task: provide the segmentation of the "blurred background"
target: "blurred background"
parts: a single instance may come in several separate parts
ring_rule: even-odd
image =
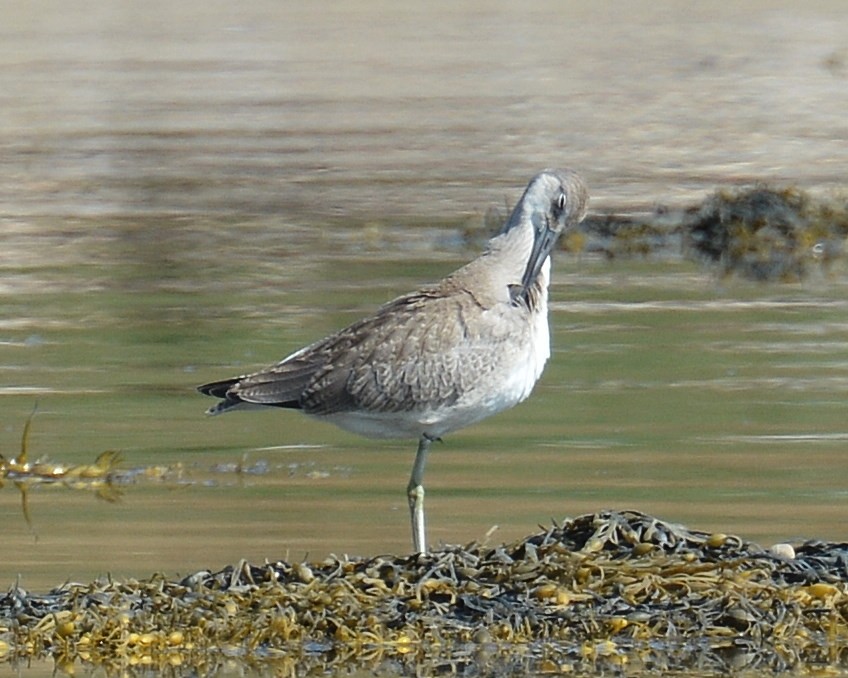
[[[492,214],[506,213],[534,173],[548,166],[576,167],[591,186],[591,213],[636,216],[696,206],[717,189],[768,183],[839,201],[848,167],[848,9],[843,2],[528,2],[432,2],[413,7],[393,2],[42,2],[6,6],[0,36],[0,451],[7,462],[20,459],[23,425],[38,401],[25,462],[48,459],[45,468],[2,466],[0,587],[16,581],[36,589],[111,572],[115,576],[177,575],[236,562],[409,551],[405,492],[415,441],[367,441],[288,412],[244,413],[209,420],[194,385],[263,366],[363,315],[393,297],[444,275],[479,252]],[[845,541],[848,350],[846,278],[841,266],[817,269],[801,280],[761,283],[725,276],[674,251],[612,258],[577,249],[553,263],[553,358],[532,399],[509,412],[448,437],[432,454],[427,476],[430,542],[505,541],[529,534],[538,524],[604,508],[631,508],[708,531],[734,532],[765,544],[813,537]],[[103,450],[120,450],[121,461],[97,480],[111,480],[114,492],[67,478],[67,469],[92,463]]]

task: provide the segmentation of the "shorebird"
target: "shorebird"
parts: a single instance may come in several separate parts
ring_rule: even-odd
[[[577,225],[586,214],[588,191],[576,171],[544,170],[531,180],[500,233],[491,239],[482,255],[438,282],[388,302],[374,314],[297,351],[264,370],[199,386],[200,393],[223,399],[206,412],[213,415],[251,407],[292,408],[333,423],[346,430],[374,438],[417,438],[418,448],[407,489],[415,551],[426,552],[423,475],[430,444],[447,433],[469,425],[511,407],[528,398],[550,355],[547,299],[552,249],[563,230]]]

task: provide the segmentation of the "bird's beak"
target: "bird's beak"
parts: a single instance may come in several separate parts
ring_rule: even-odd
[[[543,231],[535,240],[522,278],[521,285],[522,296],[526,296],[526,294],[535,282],[544,263],[550,254],[559,236],[559,231],[553,230],[546,226]]]

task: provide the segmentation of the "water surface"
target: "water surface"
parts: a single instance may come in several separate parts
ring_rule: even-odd
[[[91,494],[54,487],[33,488],[29,497],[35,537],[24,522],[15,488],[8,483],[1,495],[7,546],[3,575],[34,587],[103,574],[141,576],[154,571],[186,573],[235,561],[405,551],[409,548],[405,487],[416,443],[364,440],[290,412],[247,412],[209,419],[201,413],[210,402],[192,390],[199,383],[261,366],[371,310],[382,301],[452,269],[472,253],[440,249],[386,252],[380,242],[337,246],[321,255],[321,233],[304,240],[301,254],[227,245],[228,260],[208,266],[183,262],[166,277],[148,278],[137,273],[150,263],[119,256],[130,233],[119,231],[92,241],[83,260],[9,271],[4,306],[9,309],[0,346],[7,404],[2,446],[7,457],[15,453],[24,420],[38,400],[29,453],[68,463],[90,463],[102,449],[121,449],[124,468],[159,467],[135,478],[117,505],[95,500]],[[427,475],[431,541],[480,541],[497,524],[492,540],[515,539],[548,520],[607,507],[634,508],[707,530],[732,531],[764,542],[805,537],[844,539],[844,401],[848,383],[848,328],[844,277],[773,286],[715,280],[710,272],[690,263],[585,261],[563,253],[558,260],[553,296],[553,358],[532,399],[509,412],[449,437],[435,448]],[[195,247],[211,250],[197,260],[214,262],[215,231]],[[155,226],[142,222],[125,228],[149,233]]]

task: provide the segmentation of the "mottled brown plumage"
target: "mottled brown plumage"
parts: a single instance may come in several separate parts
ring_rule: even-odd
[[[584,216],[589,196],[579,175],[569,170],[548,170],[537,175],[530,183],[501,233],[490,240],[485,253],[439,282],[396,299],[381,307],[376,313],[298,351],[278,363],[258,372],[200,386],[200,392],[223,399],[209,410],[212,415],[247,406],[294,408],[370,437],[413,437],[419,439],[419,450],[409,488],[416,548],[424,551],[422,474],[429,441],[519,403],[529,395],[550,354],[547,315],[549,254],[564,228],[578,223]]]

